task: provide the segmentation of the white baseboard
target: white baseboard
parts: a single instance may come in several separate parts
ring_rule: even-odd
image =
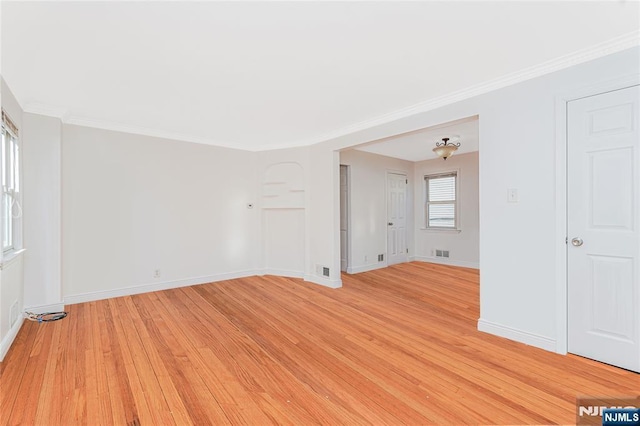
[[[304,275],[304,281],[310,282],[327,287],[332,288],[338,288],[342,287],[342,279],[333,280],[326,277],[322,277],[314,275]]]
[[[470,268],[475,269],[479,269],[479,263],[475,262],[462,261],[458,260],[425,256],[414,256],[413,259],[417,261],[447,265],[454,266]]]
[[[64,303],[57,305],[48,305],[41,308],[47,311],[52,311],[54,307],[58,310],[62,310],[66,304],[74,304],[145,293],[213,282],[262,275],[272,275],[296,278],[300,278],[313,283],[333,288],[338,288],[342,286],[342,282],[340,279],[336,280],[310,275],[306,275],[302,272],[298,271],[274,269],[260,269],[234,272],[200,277],[149,284],[139,285],[110,290],[108,290],[64,296]],[[32,312],[41,313],[33,309]]]
[[[233,279],[259,275],[258,271],[251,270],[226,273],[171,281],[149,284],[139,285],[110,290],[98,291],[66,296],[64,298],[64,304],[74,304],[125,296],[188,286]]]
[[[54,312],[61,312],[65,310],[65,305],[62,301],[58,303],[45,305],[26,307],[24,309],[25,312],[30,312],[38,314]]]
[[[3,361],[18,333],[24,321],[24,317],[19,317],[18,319],[1,341],[0,346],[0,362]]]
[[[370,271],[387,267],[388,265],[386,261],[382,262],[378,262],[359,266],[352,267],[348,267],[346,272],[349,274],[355,274]]]
[[[484,320],[482,318],[478,320],[478,330],[487,333],[502,337],[553,352],[556,352],[556,340],[543,336],[509,327],[499,324]]]
[[[304,271],[299,271],[280,269],[274,269],[266,268],[260,271],[259,275],[270,275],[287,277],[294,278],[304,278]]]
[[[336,280],[332,280],[326,277],[316,276],[318,275],[305,274],[302,272],[289,270],[271,269],[268,268],[261,270],[260,275],[270,275],[294,278],[301,278],[305,281],[324,286],[332,288],[338,288],[342,287],[342,282],[340,279]]]

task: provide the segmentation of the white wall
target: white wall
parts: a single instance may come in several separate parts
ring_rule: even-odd
[[[398,159],[356,150],[348,150],[340,152],[340,164],[349,165],[350,238],[349,266],[346,272],[353,273],[363,272],[387,266],[387,197],[386,193],[387,179],[387,172],[398,172],[406,174],[409,181],[407,189],[407,240],[409,247],[409,256],[413,256],[414,250],[414,221],[413,217],[414,171],[414,163]],[[385,254],[383,262],[377,262],[378,254]]]
[[[548,349],[554,347],[557,336],[557,251],[564,248],[564,239],[556,234],[555,98],[561,94],[639,71],[640,49],[635,48],[522,83],[305,148],[270,152],[266,163],[259,161],[257,154],[87,128],[64,125],[62,143],[63,293],[67,301],[73,302],[206,281],[215,278],[249,274],[261,269],[259,209],[247,209],[245,204],[258,199],[260,177],[257,171],[263,165],[287,160],[293,155],[305,161],[305,279],[331,286],[340,286],[339,203],[339,150],[356,145],[478,114],[480,118],[480,144],[479,167],[480,208],[481,328]],[[22,297],[22,284],[14,285],[2,281],[0,332],[4,339],[7,297]],[[519,189],[520,203],[506,203],[506,188]],[[315,264],[331,267],[331,275],[327,280],[315,273]],[[14,100],[5,101],[7,90],[3,82],[3,106],[20,110]],[[152,271],[161,267],[161,277],[154,280]]]
[[[10,318],[10,308],[15,302],[21,312],[24,305],[23,298],[24,289],[23,274],[23,253],[8,263],[6,258],[0,258],[0,362],[4,358],[22,323],[22,317],[12,325]],[[2,107],[17,127],[21,133],[23,130],[22,119],[23,113],[22,109],[4,80],[0,76],[0,81],[1,103]],[[17,223],[19,227],[23,219],[19,219]]]
[[[479,199],[478,170],[478,151],[466,154],[454,155],[445,160],[435,159],[415,163],[415,235],[415,260],[426,261],[475,268],[479,268]],[[440,230],[432,230],[426,229],[425,207],[426,199],[426,188],[424,177],[428,175],[456,171],[458,175],[458,231]],[[435,258],[434,249],[450,250],[450,259]]]
[[[0,284],[2,284],[2,302],[3,300],[2,319],[0,322],[3,337],[0,344],[0,361],[2,361],[18,333],[24,320],[22,313],[22,298],[22,285],[24,278],[24,256],[17,256],[8,262],[4,262],[0,271]],[[15,322],[11,323],[11,306],[15,304],[16,308],[15,317]]]
[[[261,220],[261,261],[262,273],[294,277],[303,277],[311,271],[308,265],[309,248],[305,237],[309,218],[307,211],[309,202],[308,191],[308,178],[309,156],[307,148],[294,148],[260,153],[259,196],[258,208]]]
[[[352,146],[478,114],[480,121],[479,175],[480,197],[480,329],[554,351],[562,319],[557,317],[558,291],[561,265],[556,254],[565,248],[564,236],[557,235],[556,200],[556,178],[555,102],[557,97],[569,92],[640,72],[640,48],[633,48],[427,112],[417,114],[331,140],[314,147],[315,151],[333,152]],[[319,219],[314,233],[327,235],[339,244],[339,225],[330,219],[339,214],[339,186],[320,185],[315,189],[320,192],[333,191],[332,206],[323,206],[313,212]],[[338,163],[329,161],[328,153],[325,157],[318,156],[317,166],[339,173]],[[507,203],[507,188],[518,188],[520,203]],[[333,254],[339,263],[339,251]]]
[[[62,201],[63,223],[63,290],[65,302],[71,303],[182,285],[202,283],[219,279],[256,274],[258,265],[255,246],[260,244],[257,209],[247,209],[247,203],[256,203],[257,154],[248,152],[69,125],[63,125],[62,171],[63,193]],[[153,277],[156,269],[160,269],[160,277]]]
[[[309,148],[309,181],[308,185],[309,193],[307,238],[309,250],[306,280],[331,287],[340,287],[342,284],[340,276],[340,232],[339,189],[340,185],[339,172],[339,153],[322,145],[314,145]],[[315,268],[316,264],[330,268],[330,277],[326,279],[318,274]]]
[[[51,311],[62,309],[61,244],[61,152],[62,124],[60,119],[36,114],[25,113],[23,118],[22,149],[23,156],[24,220],[27,225],[24,230],[24,245],[29,249],[25,254],[24,286],[24,304],[30,311],[41,310]]]
[[[306,221],[305,208],[268,208],[262,211],[263,240],[264,254],[263,274],[303,278],[305,274],[306,251],[305,246],[305,229]]]

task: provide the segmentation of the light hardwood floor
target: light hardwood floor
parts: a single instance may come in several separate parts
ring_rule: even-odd
[[[640,375],[575,356],[562,356],[476,331],[479,314],[478,271],[421,263],[409,263],[358,275],[343,275],[344,288],[332,290],[293,279],[268,276],[234,280],[69,306],[69,317],[58,322],[41,324],[26,322],[0,369],[0,409],[2,424],[69,425],[79,423],[94,425],[227,424],[377,424],[546,424],[575,422],[575,398],[579,395],[637,395],[640,391]]]

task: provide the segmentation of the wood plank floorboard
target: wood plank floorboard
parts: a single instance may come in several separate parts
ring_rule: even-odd
[[[68,306],[69,317],[52,323],[25,322],[0,368],[0,425],[200,425],[247,424],[322,425],[525,424],[574,424],[576,396],[632,396],[640,394],[640,375],[577,356],[563,356],[476,331],[479,314],[479,279],[477,270],[414,262],[360,274],[343,276],[343,288],[334,290],[289,278],[269,276],[245,278]]]

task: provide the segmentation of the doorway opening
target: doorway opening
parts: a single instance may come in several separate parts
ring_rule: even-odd
[[[364,272],[403,262],[418,261],[479,269],[479,154],[479,116],[476,115],[362,144],[340,151],[340,233],[342,270],[350,274]],[[427,177],[442,174],[456,175],[455,197],[447,201],[456,205],[452,211],[443,205],[431,209],[431,222],[428,214]],[[446,137],[456,138],[461,144],[455,154],[443,161],[432,149]],[[433,223],[437,219],[453,221],[454,226],[448,226],[449,222]],[[439,201],[434,198],[429,202],[432,206]]]

